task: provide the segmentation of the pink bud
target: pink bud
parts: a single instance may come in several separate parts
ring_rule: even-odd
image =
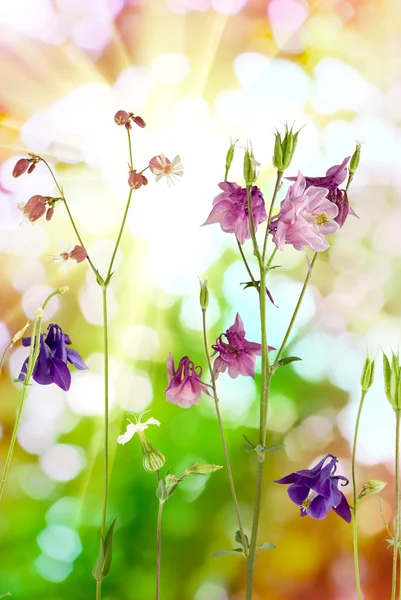
[[[125,123],[125,127],[127,130],[131,130],[132,128],[132,126],[130,122],[128,121],[129,122]]]
[[[28,216],[29,221],[33,222],[37,220],[45,214],[46,210],[46,198],[40,195],[35,195],[30,198],[26,204],[22,209],[23,213]]]
[[[129,122],[129,115],[126,111],[122,110],[118,110],[114,117],[116,124],[120,126],[125,125]]]
[[[86,251],[85,248],[79,245],[75,245],[73,249],[69,254],[69,258],[76,260],[77,263],[83,262],[87,257],[88,256]]]
[[[54,207],[49,207],[46,214],[46,220],[49,221],[50,221],[54,213]]]
[[[144,120],[139,116],[135,116],[133,120],[137,126],[141,127],[142,128],[146,127],[146,124]]]
[[[142,176],[143,181],[143,185],[146,185],[144,186],[148,185],[148,180],[143,174]]]
[[[143,175],[135,170],[130,170],[129,174],[128,183],[131,188],[136,189],[140,188],[144,183],[144,179],[145,179]]]
[[[27,170],[30,166],[30,162],[29,159],[23,158],[17,161],[12,172],[13,177],[18,177],[27,171]]]
[[[31,174],[35,168],[36,166],[37,165],[33,162],[32,162],[29,167],[27,171],[28,174]]]

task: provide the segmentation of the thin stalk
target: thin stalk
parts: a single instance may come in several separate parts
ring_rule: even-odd
[[[358,503],[357,494],[356,483],[355,462],[357,443],[360,420],[363,406],[366,395],[366,391],[362,390],[361,397],[358,409],[354,434],[352,456],[351,470],[352,472],[353,496],[353,539],[354,561],[355,576],[358,598],[358,600],[362,599],[359,569],[358,546],[357,512],[357,501]]]
[[[102,520],[101,535],[104,539],[106,525],[107,511],[109,476],[109,462],[108,458],[109,450],[109,386],[109,368],[108,345],[107,295],[107,287],[106,285],[102,287],[103,309],[103,320],[104,342],[104,423],[104,492],[103,505]]]
[[[206,309],[202,309],[203,336],[205,353],[211,378],[211,382],[217,418],[219,426],[225,459],[229,480],[232,498],[234,504],[242,543],[245,555],[246,557],[248,554],[248,548],[245,536],[238,502],[235,487],[230,460],[223,426],[219,406],[219,399],[217,393],[216,381],[212,366],[208,348],[206,318]]]
[[[273,260],[278,250],[278,248],[276,245],[266,265],[266,271],[268,271]]]
[[[1,375],[4,362],[4,361],[9,350],[13,345],[13,341],[11,340],[9,344],[6,347],[0,360],[0,375]]]
[[[164,504],[164,501],[159,501],[158,515],[157,522],[157,551],[156,574],[156,600],[160,600],[160,584],[161,562],[161,543],[162,521],[162,516]]]
[[[259,291],[259,289],[258,284],[253,275],[243,250],[242,246],[239,241],[238,238],[236,238],[239,251],[247,271],[253,284],[257,291]]]
[[[293,314],[282,343],[275,359],[276,364],[280,360],[281,355],[284,350],[286,345],[298,313],[309,281],[312,274],[312,270],[315,263],[317,257],[317,253],[315,253],[311,262],[310,268],[304,282],[300,295]]]
[[[101,600],[101,588],[102,582],[101,580],[97,580],[96,585],[96,600]]]
[[[272,199],[270,206],[268,215],[266,228],[264,240],[263,247],[262,257],[263,263],[265,262],[267,246],[267,242],[269,233],[269,227],[272,215],[274,205],[281,182],[283,176],[283,172],[277,171],[276,183],[275,186]]]
[[[394,542],[393,559],[392,582],[392,587],[391,600],[395,600],[396,596],[397,578],[397,567],[398,549],[400,529],[400,433],[401,411],[400,409],[395,409],[396,417],[396,430],[395,453],[395,469],[396,491],[396,510],[395,529]]]

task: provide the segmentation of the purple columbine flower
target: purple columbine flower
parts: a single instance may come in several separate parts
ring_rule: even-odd
[[[35,381],[42,385],[48,385],[54,383],[66,392],[70,388],[71,380],[71,375],[67,366],[67,362],[73,364],[77,369],[82,370],[88,369],[86,365],[77,351],[66,347],[72,343],[69,336],[63,333],[62,329],[56,324],[50,324],[48,327],[48,334],[40,334],[40,348],[37,360],[35,364],[32,376]],[[28,358],[24,362],[18,379],[24,382],[27,371]],[[26,347],[31,345],[32,337],[23,337],[22,344]]]
[[[242,188],[235,183],[223,182],[218,185],[224,191],[214,198],[213,203],[213,208],[204,224],[220,223],[221,228],[224,232],[235,233],[238,241],[242,244],[251,237],[249,221],[247,194],[246,188]],[[260,189],[256,186],[252,186],[251,197],[252,212],[255,232],[259,224],[267,220],[264,199]]]
[[[313,186],[321,186],[329,190],[327,196],[328,200],[336,205],[338,209],[338,213],[335,219],[341,229],[344,224],[349,213],[350,215],[357,216],[349,204],[347,193],[345,189],[339,189],[339,187],[346,179],[348,172],[347,166],[350,159],[350,157],[346,157],[340,165],[335,165],[328,169],[325,176],[321,177],[305,177],[306,184],[306,188]],[[292,181],[296,181],[297,177],[289,177],[288,180]]]
[[[238,312],[234,324],[227,329],[225,333],[221,334],[216,340],[216,344],[211,347],[215,350],[214,354],[218,354],[214,361],[213,370],[216,379],[220,372],[225,372],[228,368],[228,374],[231,378],[235,378],[239,375],[249,376],[254,377],[256,360],[256,356],[261,356],[261,344],[249,341],[245,339],[245,332],[243,322]],[[269,351],[276,349],[269,346]],[[227,342],[223,341],[223,336],[226,338]]]
[[[202,370],[201,366],[195,367],[193,362],[185,355],[180,361],[176,371],[172,354],[170,353],[167,361],[169,385],[165,392],[167,401],[177,405],[183,408],[188,408],[192,405],[197,405],[202,392],[209,394],[206,384],[201,381],[202,374]]]
[[[311,469],[306,469],[294,472],[274,482],[284,484],[291,484],[287,491],[290,498],[294,503],[300,506],[300,517],[308,515],[316,519],[323,519],[327,516],[328,512],[332,509],[342,518],[349,523],[351,520],[351,514],[349,505],[344,495],[338,488],[340,480],[345,481],[340,485],[344,486],[349,483],[348,479],[339,475],[334,475],[336,471],[338,459],[333,454],[327,454],[322,460]],[[326,464],[327,459],[331,460]]]
[[[327,198],[328,189],[314,186],[307,187],[305,177],[299,172],[295,182],[289,189],[285,199],[281,202],[280,211],[271,221],[270,230],[273,234],[273,240],[280,251],[284,250],[284,244],[292,244],[296,250],[303,250],[305,246],[309,246],[314,252],[325,251],[329,246],[325,236],[333,233],[339,229],[339,225],[335,221],[338,211],[338,207]]]

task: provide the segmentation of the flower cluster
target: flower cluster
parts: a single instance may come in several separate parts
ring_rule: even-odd
[[[351,514],[349,505],[343,493],[337,488],[340,480],[345,481],[340,485],[344,486],[349,483],[348,479],[339,475],[335,475],[338,460],[333,454],[328,454],[311,469],[306,469],[294,472],[274,482],[281,484],[291,484],[287,491],[290,498],[294,503],[300,506],[300,517],[308,515],[316,519],[324,519],[327,515],[329,511],[333,509],[339,516],[349,523],[351,520]],[[331,460],[326,464],[327,459]]]
[[[56,203],[59,199],[52,197],[39,195],[35,195],[30,198],[26,204],[20,204],[19,207],[22,212],[27,218],[30,222],[34,222],[40,218],[46,213],[46,220],[50,221],[54,213],[54,208]]]
[[[241,244],[251,237],[250,223],[248,205],[248,196],[247,189],[241,187],[235,183],[229,182],[223,182],[218,185],[224,191],[214,198],[213,203],[213,208],[203,225],[219,223],[223,232],[234,233]],[[261,190],[256,186],[252,186],[250,193],[250,202],[252,209],[253,222],[256,231],[258,225],[264,222],[267,218],[264,199]]]
[[[51,323],[48,327],[48,334],[40,334],[40,347],[38,357],[35,364],[32,376],[35,381],[42,385],[48,385],[54,383],[66,392],[70,388],[71,380],[71,375],[68,368],[67,363],[70,363],[80,370],[85,370],[87,367],[78,352],[71,348],[67,348],[67,345],[71,345],[71,341],[68,335],[64,333],[58,325]],[[28,357],[24,362],[18,379],[23,382],[27,373]],[[32,341],[32,337],[24,337],[22,341],[23,346],[27,347],[31,345]]]
[[[135,123],[138,126],[142,128],[146,127],[146,124],[142,117],[136,116],[131,112],[127,112],[123,110],[120,110],[115,113],[114,120],[117,125],[122,126],[124,125],[127,130],[133,129],[132,128],[131,122]]]

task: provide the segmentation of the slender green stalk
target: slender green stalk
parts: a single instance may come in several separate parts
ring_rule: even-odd
[[[396,511],[395,528],[394,543],[393,558],[392,581],[392,587],[391,600],[396,600],[397,576],[397,567],[398,549],[400,533],[400,433],[401,411],[400,409],[395,409],[396,417],[396,430],[395,453],[395,472],[396,494]]]
[[[109,475],[109,459],[108,461],[109,445],[109,368],[108,345],[108,328],[107,305],[107,287],[106,285],[102,287],[103,310],[103,320],[104,342],[104,437],[104,493],[102,519],[101,535],[104,537],[106,524],[108,495]]]
[[[1,375],[4,362],[4,361],[9,350],[13,345],[13,341],[10,341],[10,342],[6,347],[4,351],[0,360],[0,375]]]
[[[158,516],[157,521],[157,552],[156,575],[156,600],[160,600],[160,584],[161,562],[161,543],[162,521],[162,517],[164,502],[159,500]]]
[[[266,265],[266,271],[268,271],[273,260],[278,250],[277,246],[276,245]]]
[[[269,232],[269,227],[272,215],[274,205],[281,182],[283,176],[283,172],[277,171],[276,183],[275,186],[272,199],[269,210],[267,221],[265,234],[263,246],[262,259],[265,263],[267,247],[267,243]]]
[[[362,389],[361,397],[358,409],[355,428],[353,441],[352,460],[351,466],[353,490],[353,506],[352,510],[353,514],[353,538],[354,564],[355,576],[358,598],[358,600],[362,599],[359,569],[358,546],[357,512],[357,492],[356,483],[355,462],[358,434],[361,415],[364,402],[367,392]]]
[[[293,314],[285,335],[282,343],[275,359],[276,364],[278,362],[284,350],[286,345],[301,305],[307,286],[312,274],[313,267],[315,263],[317,257],[317,253],[315,253],[311,262],[310,268],[306,277],[298,300]]]
[[[129,164],[131,169],[133,169],[133,165],[132,148],[130,131],[128,128],[127,132],[128,136],[128,140],[129,152],[130,162]]]
[[[255,279],[250,268],[243,250],[242,246],[239,241],[237,237],[237,244],[243,261],[247,271],[253,284],[257,291],[259,291],[259,285]]]
[[[205,353],[211,378],[211,382],[217,418],[219,426],[225,459],[229,480],[232,498],[234,503],[240,534],[245,556],[248,554],[248,547],[246,541],[236,492],[229,455],[219,407],[219,399],[217,393],[216,381],[212,366],[208,347],[206,317],[206,309],[202,309],[203,336]]]
[[[97,580],[96,583],[96,600],[101,600],[101,588],[102,582],[101,580]]]

